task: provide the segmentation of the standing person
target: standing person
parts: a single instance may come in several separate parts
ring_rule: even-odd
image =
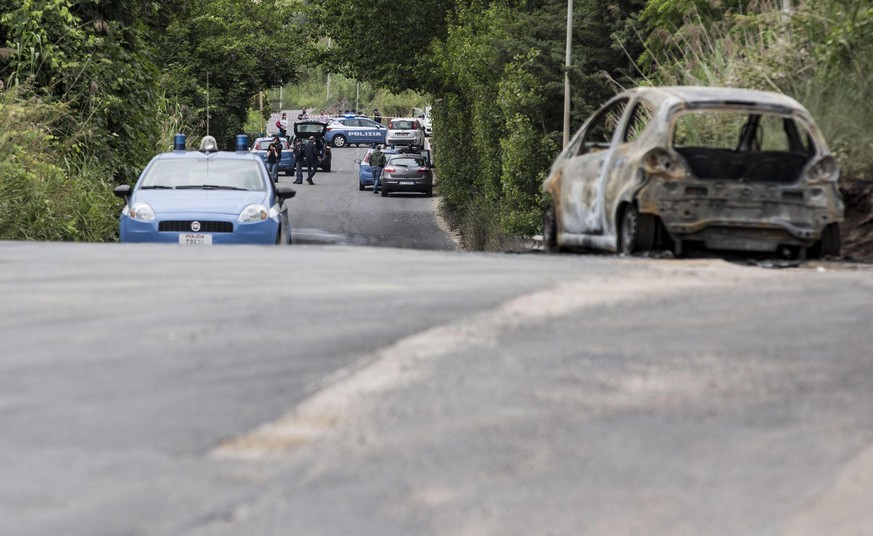
[[[295,184],[302,184],[303,180],[303,172],[304,162],[306,158],[306,151],[301,138],[297,137],[295,143],[294,152],[296,176]]]
[[[373,194],[377,194],[381,186],[381,176],[387,160],[385,156],[381,151],[382,145],[378,144],[374,150],[370,155],[369,162],[372,171],[373,179]]]
[[[309,116],[306,109],[304,107],[301,112],[298,116],[298,120],[308,120]]]
[[[373,120],[378,123],[381,124],[382,120],[382,116],[377,108],[374,108],[373,113]]]
[[[321,110],[319,115],[317,119],[320,122],[327,124],[329,121],[329,117],[326,115],[324,110]]]
[[[269,174],[273,182],[278,182],[278,169],[281,158],[282,146],[279,135],[275,135],[272,143],[268,146],[266,163]]]
[[[308,171],[307,181],[309,185],[314,185],[312,178],[314,177],[317,171],[317,165],[320,159],[319,150],[314,136],[310,136],[309,140],[305,148],[305,154]]]
[[[288,122],[287,115],[284,111],[281,115],[281,119],[277,121],[276,125],[279,131],[279,136],[282,138],[287,138],[287,134]]]

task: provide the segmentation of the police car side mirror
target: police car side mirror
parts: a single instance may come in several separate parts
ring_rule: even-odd
[[[296,196],[296,191],[289,185],[285,184],[281,184],[276,186],[277,195],[279,199],[283,200],[292,198]]]
[[[118,197],[126,200],[130,196],[131,190],[131,186],[126,184],[118,186],[114,190],[114,195]]]

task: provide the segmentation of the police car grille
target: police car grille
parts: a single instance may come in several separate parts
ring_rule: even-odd
[[[200,229],[196,232],[211,233],[233,233],[233,223],[220,221],[199,221],[200,225]],[[193,232],[191,227],[192,221],[161,221],[159,224],[159,232]]]

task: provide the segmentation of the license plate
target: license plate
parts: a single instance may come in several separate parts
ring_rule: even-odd
[[[190,233],[184,233],[179,235],[179,244],[184,245],[212,245],[212,234]]]
[[[399,181],[398,185],[413,185],[414,183],[414,181]]]

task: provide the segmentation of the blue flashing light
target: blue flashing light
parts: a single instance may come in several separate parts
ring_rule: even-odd
[[[186,149],[186,136],[183,134],[176,134],[174,137],[174,151],[180,151],[184,152]]]
[[[238,134],[236,137],[236,152],[247,152],[248,148],[248,136],[244,134]]]

